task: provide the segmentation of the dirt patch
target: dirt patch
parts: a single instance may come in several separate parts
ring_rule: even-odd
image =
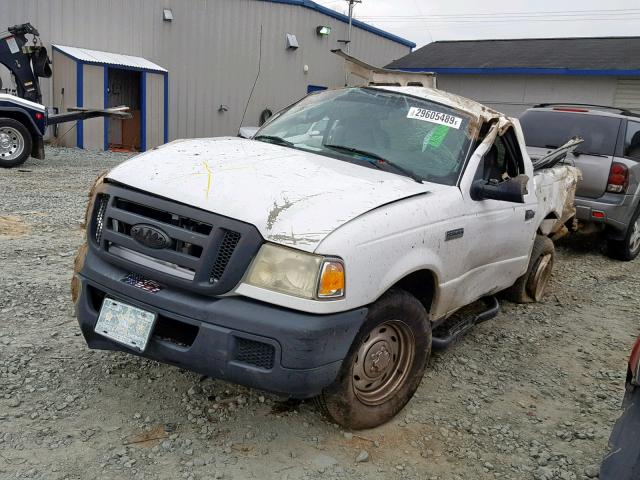
[[[5,236],[11,238],[15,238],[23,236],[28,234],[30,230],[29,226],[20,218],[16,216],[0,216],[0,236]]]
[[[126,445],[131,445],[140,448],[151,448],[159,444],[163,440],[169,437],[168,430],[165,425],[157,425],[157,426],[129,436],[124,443]]]

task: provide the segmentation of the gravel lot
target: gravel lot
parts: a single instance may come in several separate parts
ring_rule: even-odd
[[[599,461],[606,449],[608,434],[620,411],[627,357],[639,327],[640,298],[637,285],[640,262],[622,263],[607,259],[591,239],[577,236],[561,242],[550,293],[541,304],[520,306],[504,302],[500,316],[481,325],[447,351],[433,356],[425,378],[414,399],[393,422],[368,432],[345,432],[322,418],[310,403],[285,402],[281,398],[118,353],[89,351],[74,318],[69,289],[73,257],[82,240],[81,228],[88,189],[98,174],[124,160],[126,155],[48,148],[46,161],[30,160],[20,169],[0,170],[0,439],[0,479],[83,479],[87,478],[184,479],[301,479],[363,478],[420,479],[583,479],[596,477]]]

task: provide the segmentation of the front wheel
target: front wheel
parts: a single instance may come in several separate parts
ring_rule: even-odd
[[[32,138],[30,132],[23,124],[16,120],[9,118],[0,118],[0,167],[8,168],[17,166],[25,162],[30,154],[32,146]]]
[[[518,303],[524,303],[539,302],[543,297],[552,273],[555,256],[555,250],[553,242],[548,237],[541,235],[536,235],[528,266],[526,273],[517,280],[512,287],[508,288],[504,293],[506,298],[511,301]]]
[[[630,261],[636,258],[640,252],[640,207],[634,215],[626,232],[624,239],[619,241],[611,239],[607,240],[607,254],[612,258],[624,261]]]
[[[431,350],[431,327],[425,307],[413,296],[402,290],[392,290],[373,304],[343,363],[337,379],[316,398],[316,402],[324,413],[341,426],[351,429],[373,428],[390,420],[405,406],[417,389],[422,379]]]

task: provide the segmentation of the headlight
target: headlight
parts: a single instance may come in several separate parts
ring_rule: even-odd
[[[264,244],[252,263],[246,278],[246,283],[254,286],[309,299],[336,299],[344,296],[345,278],[344,267],[341,261],[327,258],[272,244]]]

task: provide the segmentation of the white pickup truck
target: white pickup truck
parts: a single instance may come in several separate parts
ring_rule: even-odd
[[[312,94],[277,114],[250,139],[232,138],[178,140],[124,162],[95,183],[87,211],[87,242],[76,258],[73,294],[80,326],[90,348],[124,351],[238,383],[301,398],[314,398],[334,421],[348,428],[369,428],[389,420],[409,401],[422,380],[432,346],[443,346],[468,326],[498,310],[493,294],[503,291],[519,302],[540,300],[552,270],[554,249],[550,236],[559,234],[573,215],[572,200],[579,173],[567,165],[534,173],[518,122],[472,101],[427,87],[349,87]],[[490,310],[454,325],[450,336],[436,334],[457,310],[484,298]]]

